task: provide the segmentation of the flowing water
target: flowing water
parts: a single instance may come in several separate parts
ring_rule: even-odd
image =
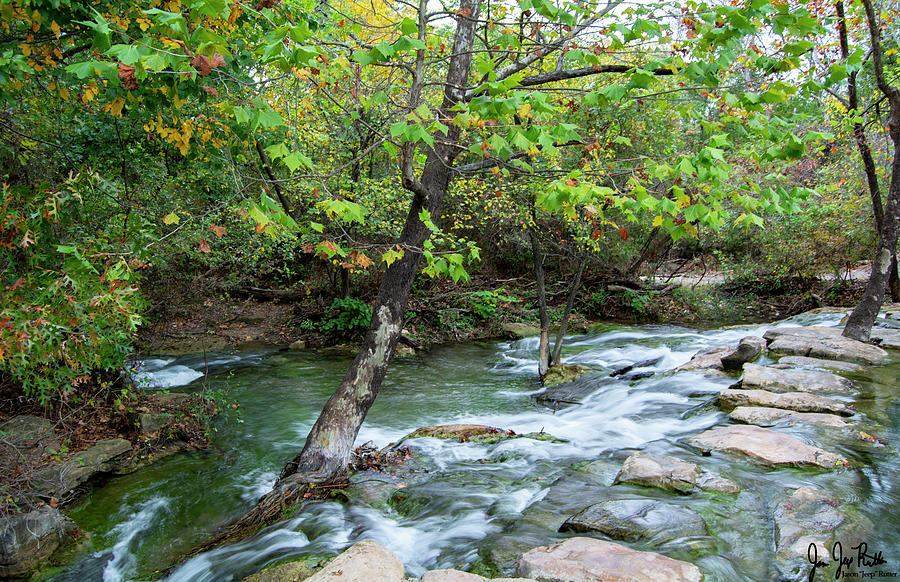
[[[464,567],[486,556],[505,569],[515,552],[570,536],[555,532],[560,515],[609,497],[653,497],[690,505],[706,519],[711,536],[678,545],[632,544],[639,549],[653,549],[697,563],[710,580],[769,580],[773,550],[771,509],[793,487],[814,484],[857,508],[875,524],[869,544],[884,552],[889,570],[900,570],[900,469],[894,446],[900,441],[899,366],[895,363],[857,379],[861,392],[856,401],[858,409],[880,425],[872,429],[892,445],[882,449],[800,426],[778,428],[850,457],[859,467],[833,472],[764,469],[719,455],[703,458],[682,443],[683,439],[724,421],[726,416],[706,403],[733,380],[688,373],[632,381],[607,378],[583,404],[554,412],[534,405],[537,340],[472,343],[439,347],[412,358],[395,360],[357,440],[382,447],[421,426],[461,422],[492,425],[520,433],[545,432],[569,442],[548,442],[524,438],[487,445],[425,438],[410,441],[415,457],[431,471],[408,488],[407,501],[397,504],[312,503],[289,520],[266,529],[254,538],[194,557],[167,574],[170,581],[237,581],[270,563],[290,556],[328,557],[363,538],[373,538],[398,554],[411,577],[433,568]],[[316,416],[351,361],[312,352],[258,351],[146,360],[139,375],[150,385],[186,392],[222,388],[240,405],[240,414],[220,421],[212,449],[173,456],[131,475],[110,479],[68,514],[91,535],[88,550],[52,579],[61,582],[148,580],[225,522],[242,514],[270,487],[285,461],[298,452]],[[568,337],[563,360],[589,366],[605,377],[614,368],[661,356],[653,370],[664,371],[686,362],[699,348],[734,343],[746,335],[761,335],[770,325],[700,331],[670,326],[602,326],[588,334]],[[610,484],[625,457],[638,448],[678,455],[740,482],[743,490],[739,496],[703,495],[681,497],[650,489]],[[836,325],[840,315],[816,315],[777,324]]]

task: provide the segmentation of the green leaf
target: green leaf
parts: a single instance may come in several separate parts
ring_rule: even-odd
[[[417,36],[418,32],[418,27],[416,22],[413,18],[405,17],[401,23],[400,27],[401,33],[407,36],[413,37]]]
[[[367,66],[376,60],[370,55],[369,51],[357,50],[352,54],[351,59],[356,62],[363,66]]]

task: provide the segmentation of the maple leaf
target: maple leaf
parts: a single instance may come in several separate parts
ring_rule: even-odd
[[[211,226],[210,224],[210,229],[215,233],[217,237],[221,238],[225,233],[226,235],[226,229],[223,227],[212,224]]]
[[[118,76],[122,83],[124,88],[129,91],[138,89],[138,82],[134,75],[136,69],[132,66],[126,65],[122,63],[119,63],[118,68]]]
[[[212,87],[203,85],[205,86],[201,86],[201,89],[214,96],[218,97],[220,92],[216,89]]]
[[[618,232],[623,241],[627,241],[629,237],[629,235],[626,229],[625,228],[621,228]]]
[[[211,249],[208,242],[204,239],[200,239],[198,246],[198,250],[203,253],[210,253]]]
[[[213,56],[210,60],[210,67],[215,68],[226,65],[226,62],[221,54],[216,51]]]

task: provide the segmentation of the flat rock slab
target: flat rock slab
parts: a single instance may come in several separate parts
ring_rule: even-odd
[[[760,389],[775,392],[831,393],[846,394],[854,392],[853,384],[845,378],[825,372],[821,372],[801,370],[785,370],[748,363],[744,365],[744,373],[741,383],[741,387],[749,389]]]
[[[816,488],[807,486],[799,488],[779,505],[774,512],[776,551],[776,565],[783,579],[803,579],[810,568],[809,555],[811,544],[815,544],[817,559],[827,563],[831,562],[831,552],[835,541],[841,542],[845,556],[856,555],[850,548],[858,545],[872,528],[871,521],[851,509],[846,508],[841,501]]]
[[[487,582],[489,579],[470,573],[452,569],[445,569],[441,570],[428,571],[421,577],[420,582]],[[496,578],[491,580],[494,582],[537,582],[536,580],[528,578]]]
[[[652,454],[644,451],[640,451],[627,458],[613,483],[629,483],[683,493],[690,493],[698,489],[734,493],[740,493],[740,487],[733,482],[702,470],[698,465],[669,456]]]
[[[900,329],[889,327],[882,327],[873,327],[870,334],[870,338],[877,343],[880,347],[896,350],[900,350]]]
[[[61,465],[49,467],[38,472],[34,480],[40,489],[48,495],[61,498],[68,492],[98,474],[115,472],[122,465],[131,460],[132,444],[126,440],[117,438],[100,441],[92,447],[76,455],[70,460]]]
[[[775,408],[752,406],[741,406],[734,409],[729,415],[732,421],[766,427],[775,425],[782,422],[795,423],[804,423],[831,428],[846,428],[849,424],[842,418],[834,414],[822,413],[807,413]]]
[[[555,544],[534,548],[519,557],[516,574],[548,582],[701,582],[703,573],[693,564],[673,559],[658,553],[636,551],[622,545],[602,540],[582,537],[575,537]]]
[[[673,370],[676,372],[695,371],[700,372],[720,372],[724,370],[722,362],[723,358],[731,356],[737,352],[737,348],[731,346],[723,345],[707,348],[699,351],[686,363]]]
[[[696,512],[687,508],[649,499],[615,499],[593,504],[569,518],[561,527],[559,531],[599,532],[612,539],[629,541],[650,540],[659,543],[663,543],[682,538],[704,536],[708,534],[705,522]]]
[[[338,556],[315,574],[305,580],[308,582],[371,582],[375,581],[384,582],[403,582],[405,578],[404,566],[398,557],[392,552],[373,540],[366,539],[355,544]]]
[[[779,359],[778,364],[787,366],[793,368],[809,368],[837,372],[852,373],[863,373],[866,369],[862,365],[849,362],[844,362],[833,360],[827,360],[819,358],[813,358],[802,356],[786,356]]]
[[[807,444],[795,437],[771,430],[751,425],[734,425],[710,429],[687,440],[688,444],[696,447],[705,452],[718,451],[746,457],[752,462],[766,466],[813,467],[828,469],[849,465],[849,461],[841,456]]]
[[[726,389],[717,397],[717,405],[726,410],[729,410],[739,406],[759,406],[791,410],[799,412],[822,413],[832,413],[850,417],[856,412],[844,402],[824,396],[798,392],[776,393],[755,389]]]
[[[763,335],[769,342],[769,350],[776,353],[852,362],[867,365],[882,365],[889,357],[888,353],[879,347],[841,336],[841,329],[815,326],[809,327],[782,327],[769,330]]]

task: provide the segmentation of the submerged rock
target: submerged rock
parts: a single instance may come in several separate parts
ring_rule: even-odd
[[[632,364],[621,367],[610,373],[610,377],[615,377],[624,375],[636,370],[657,365],[663,358],[661,355],[657,357],[636,362]]]
[[[744,365],[744,374],[741,382],[742,388],[755,389],[761,389],[776,392],[840,393],[852,393],[854,389],[852,383],[846,379],[831,373],[800,370],[782,370],[749,363]]]
[[[604,378],[598,378],[594,375],[587,377],[582,377],[574,381],[561,384],[546,389],[532,396],[536,401],[545,405],[557,408],[561,405],[576,404],[580,404],[583,399],[595,392],[605,385],[609,384],[611,380]]]
[[[708,348],[698,351],[691,359],[691,360],[675,369],[674,372],[695,371],[716,373],[724,370],[722,359],[731,356],[737,352],[736,347],[722,345]]]
[[[584,375],[591,371],[591,368],[585,366],[574,364],[562,364],[551,367],[541,379],[543,386],[555,386],[574,381]]]
[[[854,374],[858,373],[862,373],[866,370],[862,365],[849,362],[843,362],[835,360],[829,360],[818,358],[813,358],[802,356],[786,356],[779,359],[778,365],[793,368],[809,368],[837,372],[841,372]]]
[[[420,579],[421,582],[480,582],[490,580],[478,575],[453,569],[427,571]],[[537,582],[536,580],[528,578],[494,578],[492,582]]]
[[[815,326],[809,327],[782,327],[769,330],[763,335],[769,342],[769,350],[776,353],[844,361],[870,365],[881,365],[889,358],[888,353],[879,347],[841,336],[841,329]]]
[[[405,578],[404,566],[396,555],[392,552],[373,540],[365,539],[355,544],[338,556],[315,574],[305,580],[309,582],[372,582],[376,580],[380,582],[403,582]]]
[[[756,360],[766,349],[767,343],[765,339],[757,336],[748,336],[741,339],[737,348],[733,353],[723,357],[721,361],[724,370],[729,371],[735,371],[740,370],[745,363],[752,362]]]
[[[834,541],[841,541],[845,556],[852,554],[851,548],[858,545],[873,525],[862,515],[850,515],[839,500],[816,488],[807,486],[799,488],[779,505],[774,512],[776,552],[776,566],[782,578],[793,579],[805,577],[811,566],[809,559],[811,543],[816,545],[815,552],[817,559],[827,563],[831,562]]]
[[[614,499],[591,505],[568,519],[561,527],[559,531],[589,532],[594,531],[599,532],[610,538],[618,540],[634,541],[647,539],[657,543],[663,543],[682,538],[704,536],[708,534],[705,522],[696,512],[687,508],[649,499]]]
[[[726,410],[732,409],[739,406],[760,406],[791,410],[799,412],[824,413],[833,413],[848,416],[854,415],[855,411],[845,403],[836,399],[818,395],[797,392],[775,393],[763,390],[753,389],[726,389],[717,397],[717,405]]]
[[[793,436],[751,425],[734,425],[714,428],[688,439],[687,443],[700,449],[705,452],[718,451],[746,457],[753,462],[767,466],[814,467],[829,469],[849,465],[849,461],[841,456],[807,444]]]
[[[547,582],[699,582],[704,578],[702,572],[692,564],[670,558],[658,553],[637,551],[622,545],[602,540],[582,537],[575,537],[555,544],[535,548],[525,553],[518,559],[516,575],[531,577]]]
[[[734,493],[740,492],[740,487],[734,482],[703,471],[698,465],[669,456],[652,454],[644,451],[640,451],[627,458],[613,483],[629,483],[685,493],[690,493],[698,489]]]
[[[782,409],[756,406],[741,406],[734,409],[730,415],[731,421],[760,426],[772,426],[784,421],[791,423],[805,423],[832,428],[844,428],[849,425],[845,420],[835,414],[821,413],[805,413]]]
[[[54,508],[44,506],[28,513],[15,515],[4,518],[0,530],[0,578],[26,576],[59,549],[73,542],[73,534],[78,530],[73,522]]]

